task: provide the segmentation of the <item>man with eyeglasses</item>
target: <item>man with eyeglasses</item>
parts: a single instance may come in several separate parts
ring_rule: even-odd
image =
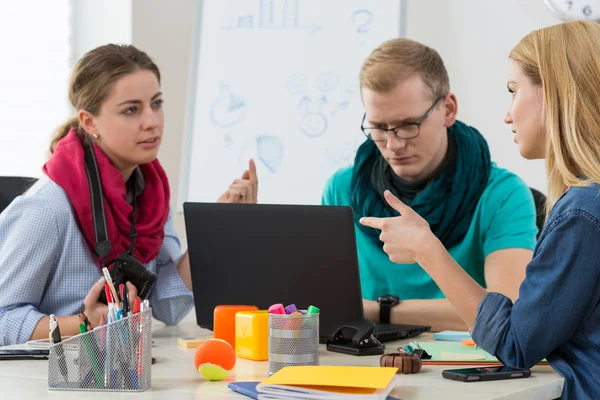
[[[350,205],[354,212],[365,317],[377,322],[419,325],[430,325],[433,330],[467,330],[466,325],[431,278],[416,264],[396,264],[390,261],[379,238],[381,231],[364,226],[358,222],[361,217],[388,217],[398,215],[386,202],[382,193],[388,189],[425,219],[451,255],[471,277],[488,290],[503,293],[514,301],[518,296],[518,289],[525,276],[525,267],[531,259],[536,240],[536,211],[530,190],[519,177],[491,162],[489,148],[483,136],[475,129],[457,120],[457,98],[450,90],[447,71],[438,53],[425,45],[406,39],[395,39],[384,43],[372,52],[360,70],[360,86],[365,112],[361,127],[366,139],[357,152],[354,165],[340,170],[329,179],[323,194],[323,205]]]

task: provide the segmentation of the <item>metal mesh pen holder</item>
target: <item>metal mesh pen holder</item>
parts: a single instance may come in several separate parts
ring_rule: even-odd
[[[268,320],[269,328],[268,346],[269,368],[269,376],[282,368],[288,366],[313,365],[319,365],[319,314],[284,315],[280,314],[269,314]]]
[[[131,315],[115,322],[96,328],[89,332],[77,335],[50,347],[48,367],[48,390],[119,391],[143,391],[151,387],[151,352],[152,348],[151,317],[151,308],[140,313]]]

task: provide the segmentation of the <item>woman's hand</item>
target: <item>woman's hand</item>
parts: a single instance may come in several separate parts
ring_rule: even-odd
[[[249,169],[244,172],[241,179],[234,180],[227,190],[218,200],[219,203],[242,203],[257,204],[258,185],[258,181],[255,162],[251,159],[249,162]]]
[[[360,223],[366,226],[381,230],[380,240],[384,243],[383,249],[388,255],[390,260],[395,263],[404,264],[408,264],[418,262],[420,256],[424,254],[430,246],[438,240],[432,232],[427,221],[410,208],[404,204],[387,189],[384,194],[386,200],[390,206],[400,213],[400,216],[387,218],[364,217],[360,219]]]
[[[85,313],[93,327],[99,326],[100,318],[101,314],[104,314],[106,322],[108,319],[108,306],[105,304],[98,301],[101,294],[105,287],[106,280],[102,277],[93,285],[85,299],[84,302]],[[129,305],[129,309],[132,310],[137,293],[137,288],[130,282],[126,282],[126,288],[128,291]],[[118,291],[118,288],[114,288]]]
[[[98,301],[101,293],[104,289],[106,281],[103,276],[93,285],[85,299],[84,302],[85,313],[89,320],[91,324],[95,327],[99,326],[100,318],[101,314],[105,314],[105,319],[108,315],[108,306]]]

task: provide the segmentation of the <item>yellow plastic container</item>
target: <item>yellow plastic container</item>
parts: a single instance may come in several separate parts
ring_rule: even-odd
[[[241,311],[236,313],[235,320],[235,350],[238,357],[258,361],[264,361],[268,360],[268,310],[258,310],[256,311]]]

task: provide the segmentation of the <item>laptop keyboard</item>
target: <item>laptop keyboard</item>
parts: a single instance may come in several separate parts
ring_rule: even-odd
[[[424,332],[428,331],[431,327],[419,326],[406,325],[388,324],[376,324],[373,334],[375,338],[382,342],[386,341],[390,341],[402,339],[409,337],[417,336]]]

